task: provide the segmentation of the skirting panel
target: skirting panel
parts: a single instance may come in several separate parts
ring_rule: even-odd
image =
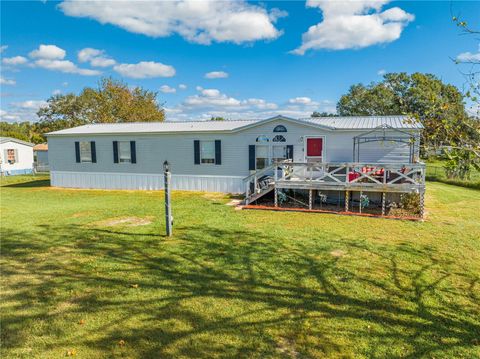
[[[55,187],[78,188],[103,189],[153,190],[164,189],[164,178],[163,174],[141,174],[119,173],[68,172],[59,171],[51,171],[51,185]],[[213,192],[236,193],[244,193],[244,185],[241,177],[235,176],[215,176],[193,175],[186,175],[172,174],[172,189],[177,190],[202,191]]]

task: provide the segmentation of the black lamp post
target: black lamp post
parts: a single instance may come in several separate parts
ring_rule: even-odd
[[[166,235],[171,237],[172,233],[173,218],[171,212],[171,201],[170,186],[171,181],[170,164],[166,159],[163,164],[164,174],[164,179],[165,201],[165,208],[166,230]]]

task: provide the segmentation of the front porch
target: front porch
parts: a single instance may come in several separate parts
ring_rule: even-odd
[[[293,162],[289,160],[275,163],[268,167],[253,173],[244,179],[245,187],[245,205],[256,203],[268,194],[273,194],[273,198],[266,205],[274,208],[285,207],[285,203],[289,201],[294,202],[302,209],[323,211],[325,207],[331,206],[332,200],[336,205],[336,212],[351,213],[355,206],[357,213],[365,213],[372,212],[373,207],[378,207],[378,215],[386,216],[393,205],[397,208],[402,208],[402,202],[407,196],[419,197],[412,212],[420,219],[424,217],[425,167],[424,163],[345,163]]]

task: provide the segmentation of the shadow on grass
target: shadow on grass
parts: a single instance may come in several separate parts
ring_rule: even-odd
[[[1,331],[3,347],[10,350],[25,342],[27,329],[40,321],[56,326],[41,335],[54,331],[52,347],[69,346],[71,339],[66,340],[68,327],[59,326],[58,322],[65,321],[69,324],[88,315],[96,320],[87,333],[75,335],[75,343],[118,355],[112,344],[124,339],[135,351],[127,355],[144,358],[207,357],[246,357],[279,356],[279,346],[295,346],[299,356],[346,356],[359,354],[335,339],[337,335],[354,340],[367,340],[372,344],[366,356],[391,358],[433,356],[444,350],[469,347],[480,335],[478,309],[477,277],[466,269],[458,274],[446,272],[433,278],[429,275],[433,268],[448,267],[449,263],[438,259],[433,248],[412,248],[407,244],[398,246],[397,255],[366,246],[360,241],[342,239],[339,243],[350,250],[365,251],[385,263],[386,279],[382,280],[366,271],[355,271],[338,265],[339,258],[329,255],[329,248],[324,248],[316,253],[300,242],[278,240],[254,230],[240,228],[229,230],[209,226],[176,227],[175,236],[167,240],[159,236],[125,231],[120,232],[69,225],[44,225],[36,228],[34,233],[5,228],[2,240],[2,272],[4,277],[15,276],[15,282],[3,296],[3,302],[14,303],[3,314]],[[460,304],[450,300],[455,290],[444,283],[454,274],[463,276],[470,284],[465,290],[470,301]],[[400,259],[406,256],[417,259],[421,265],[406,266]],[[388,352],[388,347],[407,347],[404,352]],[[441,307],[432,304],[432,298],[440,299]],[[285,338],[287,344],[279,344],[279,338]],[[131,283],[139,284],[133,291]]]
[[[50,186],[50,180],[48,179],[40,179],[38,180],[33,180],[25,182],[21,182],[3,185],[3,187],[24,188],[48,187]]]
[[[441,178],[434,176],[428,176],[427,174],[426,179],[428,181],[437,182],[461,187],[473,189],[480,190],[480,181],[476,182],[470,181],[457,180],[451,179]]]

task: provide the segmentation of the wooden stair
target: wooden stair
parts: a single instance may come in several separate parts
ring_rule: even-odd
[[[257,200],[273,190],[275,186],[274,183],[270,183],[265,187],[261,188],[258,192],[255,193],[250,195],[249,197],[245,198],[245,204],[247,205]]]

